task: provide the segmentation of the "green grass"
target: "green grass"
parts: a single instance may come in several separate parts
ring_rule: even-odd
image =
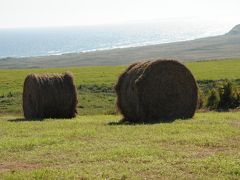
[[[112,67],[87,67],[48,69],[4,70],[0,70],[0,179],[123,179],[240,179],[240,112],[216,113],[217,112],[197,113],[193,119],[185,120],[177,120],[171,123],[147,124],[118,124],[121,117],[115,114],[115,95],[112,88],[118,76],[126,67],[120,66]],[[74,74],[77,87],[79,100],[78,109],[80,115],[74,119],[62,119],[58,120],[48,119],[41,121],[23,121],[21,111],[21,95],[24,78],[30,73],[61,72],[70,71]],[[186,63],[202,87],[212,87],[214,82],[223,79],[230,79],[239,85],[240,73],[240,60],[233,60]]]
[[[45,69],[34,69],[14,70],[16,69],[10,70],[0,70],[0,95],[5,94],[9,92],[21,92],[23,83],[25,78],[27,74],[34,73],[56,73],[69,71],[73,73],[75,78],[76,85],[95,84],[99,85],[104,84],[110,85],[108,84],[114,84],[117,79],[118,75],[127,67],[121,66],[102,66],[94,67],[85,67],[67,68]],[[192,71],[196,79],[201,80],[207,80],[230,79],[240,79],[240,59],[235,60],[226,60],[195,62],[186,63],[187,67]]]
[[[232,113],[212,113],[197,113],[193,119],[187,120],[177,120],[171,123],[126,125],[117,123],[121,117],[112,115],[84,116],[80,116],[71,120],[54,120],[48,119],[44,121],[23,121],[19,120],[14,116],[1,116],[0,121],[0,179],[94,179],[179,179],[207,179],[211,178],[220,179],[240,179],[240,112]]]
[[[229,79],[240,79],[240,59],[237,59],[233,60],[224,60],[218,61],[220,60],[212,61],[192,62],[186,64],[187,66],[192,72],[197,80],[210,80]]]
[[[121,71],[122,71],[127,67],[119,66],[100,66],[98,67],[87,67],[67,68],[45,69],[28,69],[20,70],[22,69],[14,70],[0,70],[0,82],[1,86],[0,91],[0,95],[5,94],[9,92],[21,92],[22,90],[23,83],[26,76],[31,73],[60,73],[68,71],[72,72],[74,75],[76,84],[78,85],[93,84],[113,84],[117,78]]]
[[[79,114],[83,115],[96,114],[115,114],[115,108],[114,104],[115,100],[115,95],[113,91],[112,92],[112,87],[116,81],[119,75],[126,67],[122,66],[100,66],[98,67],[85,67],[67,68],[45,69],[4,70],[0,70],[0,113],[5,114],[11,113],[18,114],[22,114],[21,103],[21,95],[23,83],[26,76],[31,73],[47,73],[54,72],[54,73],[70,71],[74,74],[76,84],[78,87],[81,86],[78,93],[79,104],[78,109]],[[235,80],[237,84],[240,84],[240,59],[236,59],[234,60],[208,61],[200,62],[192,62],[186,63],[187,67],[192,71],[194,75],[197,80],[201,81],[200,86],[208,90],[212,85],[213,82],[208,81],[214,81],[222,79],[228,79]]]

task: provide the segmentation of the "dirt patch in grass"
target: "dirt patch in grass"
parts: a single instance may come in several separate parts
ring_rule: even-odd
[[[6,172],[9,171],[13,172],[19,170],[30,170],[35,169],[40,167],[40,165],[38,164],[29,163],[17,162],[8,162],[4,163],[0,163],[0,173]]]
[[[234,120],[236,121],[232,121],[231,124],[232,126],[236,128],[240,128],[240,121],[238,120]]]
[[[196,153],[195,156],[198,158],[203,158],[214,155],[218,153],[223,153],[227,151],[229,151],[224,147],[220,147],[216,148],[203,148]]]
[[[226,154],[233,154],[237,153],[240,146],[240,136],[235,136],[237,137],[228,138],[227,141],[227,146],[223,141],[223,145],[222,146],[212,147],[204,147],[197,151],[196,156],[196,157],[200,158],[204,158],[205,157],[210,156],[221,153]]]

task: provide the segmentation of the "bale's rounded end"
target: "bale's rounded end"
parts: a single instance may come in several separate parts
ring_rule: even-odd
[[[162,120],[171,120],[180,118],[184,119],[193,117],[197,105],[198,89],[194,78],[190,71],[182,64],[173,60],[157,60],[155,61],[149,61],[137,63],[131,66],[124,72],[120,76],[115,88],[117,95],[117,106],[119,110],[123,115],[125,120],[136,122],[154,122]]]
[[[72,74],[68,73],[63,74],[31,74],[27,76],[24,82],[23,93],[23,109],[24,115],[26,119],[33,119],[54,118],[74,118],[77,113],[77,94],[76,87],[74,83]]]

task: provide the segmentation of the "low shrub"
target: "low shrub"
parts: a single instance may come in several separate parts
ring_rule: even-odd
[[[240,106],[240,91],[236,88],[235,88],[233,83],[227,80],[211,90],[209,95],[207,99],[207,105],[206,105],[209,109],[214,110],[214,109],[223,110],[234,109]]]
[[[217,109],[219,104],[219,96],[218,92],[214,89],[213,88],[210,92],[210,94],[207,100],[207,107],[212,110],[213,109]]]
[[[240,89],[237,89],[235,92],[234,97],[235,95],[234,107],[238,107],[236,108],[240,107]]]
[[[200,109],[204,107],[205,101],[205,96],[202,90],[199,88],[198,93],[198,101],[197,108]]]
[[[236,97],[234,95],[234,90],[233,85],[230,81],[226,81],[223,85],[223,86],[218,89],[219,93],[219,99],[220,97],[218,108],[221,109],[225,109],[234,108],[235,106],[235,99]]]

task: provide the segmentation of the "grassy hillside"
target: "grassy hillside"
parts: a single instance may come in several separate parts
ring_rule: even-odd
[[[236,113],[198,113],[194,118],[189,120],[180,120],[170,123],[153,124],[145,125],[141,124],[137,125],[118,124],[119,116],[80,116],[72,120],[52,120],[24,122],[12,116],[1,116],[0,121],[0,179],[93,179],[180,179],[207,179],[211,178],[220,179],[240,179],[240,112]]]
[[[23,83],[25,78],[27,74],[31,73],[62,72],[71,71],[74,75],[76,84],[78,88],[79,92],[79,102],[78,109],[80,114],[113,114],[115,111],[115,95],[112,89],[112,87],[116,81],[119,75],[126,67],[122,66],[101,66],[97,67],[87,67],[67,68],[45,69],[35,69],[13,70],[0,70],[0,113],[21,113],[21,95]],[[235,81],[240,85],[240,59],[234,59],[236,60],[212,61],[196,62],[186,63],[187,67],[192,71],[194,75],[197,80],[201,80],[201,83],[205,86],[208,81],[209,80],[213,81],[221,79],[231,79]]]

